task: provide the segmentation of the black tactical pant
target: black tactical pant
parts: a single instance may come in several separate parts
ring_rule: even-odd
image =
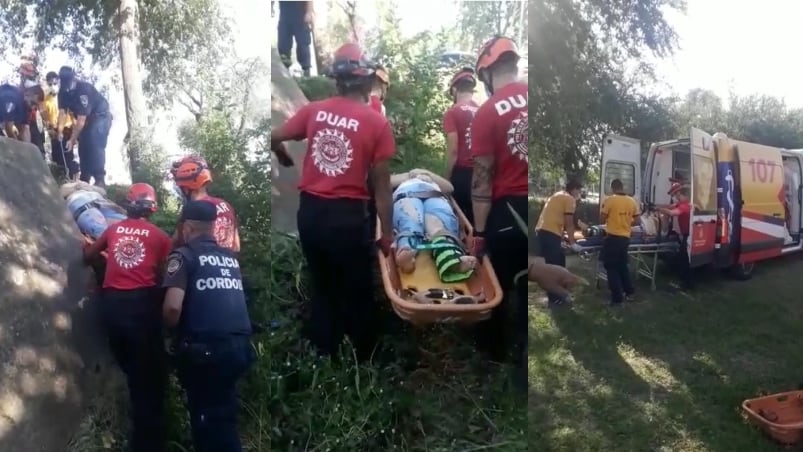
[[[196,452],[242,452],[242,447],[237,428],[237,415],[240,407],[236,385],[254,363],[256,357],[249,335],[233,335],[220,337],[196,337],[180,340],[176,348],[175,362],[179,381],[186,393],[194,448]]]
[[[456,202],[470,223],[473,225],[473,208],[471,196],[471,190],[473,169],[469,167],[465,167],[455,166],[452,171],[450,181],[454,188],[453,196]],[[526,222],[527,217],[523,217]]]
[[[525,281],[517,283],[513,280],[519,272],[526,271],[528,267],[528,236],[521,230],[508,207],[508,203],[521,218],[526,220],[528,210],[527,195],[504,197],[494,201],[486,225],[486,248],[503,293],[503,301],[493,312],[490,320],[479,324],[480,341],[483,347],[489,349],[494,359],[503,360],[511,351],[511,344],[520,350],[525,347],[527,338],[527,291],[526,276],[522,277]],[[508,324],[509,312],[513,311],[515,322],[514,337],[510,337]],[[517,360],[521,357],[521,353],[515,353]]]
[[[377,333],[375,328],[377,312],[373,288],[373,264],[376,260],[372,258],[373,242],[369,239],[366,201],[351,199],[325,199],[302,191],[297,218],[300,241],[312,282],[312,292],[309,335],[321,355],[336,355],[344,335],[348,335],[356,349],[358,359],[369,359],[376,343]]]
[[[161,308],[164,297],[164,290],[159,288],[145,288],[134,290],[103,289],[100,308],[108,336],[110,347],[116,361],[125,375],[129,392],[132,424],[131,447],[132,452],[154,452],[163,451],[165,446],[165,396],[167,385],[167,364],[162,333],[162,321]]]

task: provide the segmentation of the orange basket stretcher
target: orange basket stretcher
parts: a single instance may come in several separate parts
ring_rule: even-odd
[[[745,400],[741,405],[742,410],[753,424],[759,427],[769,436],[776,441],[788,445],[799,444],[803,439],[803,391],[791,391]]]
[[[440,280],[431,252],[427,250],[420,250],[417,259],[415,272],[408,274],[400,272],[396,264],[394,254],[386,257],[379,251],[378,256],[384,290],[396,314],[403,319],[415,325],[421,326],[437,323],[473,324],[489,318],[493,309],[501,303],[503,294],[495,273],[488,258],[484,256],[469,280],[456,283],[445,283]],[[416,298],[426,297],[428,293],[435,294],[449,294],[456,297],[467,296],[477,300],[477,304],[434,303],[430,304],[418,302]],[[448,198],[459,220],[463,242],[468,245],[473,238],[473,229],[463,213],[452,198]],[[381,234],[381,220],[377,219],[377,240]]]

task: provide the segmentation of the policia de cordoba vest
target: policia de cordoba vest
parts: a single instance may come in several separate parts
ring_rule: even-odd
[[[178,329],[179,337],[221,337],[233,335],[250,335],[252,331],[243,290],[239,262],[232,252],[217,245],[213,237],[202,237],[191,241],[177,250],[182,253],[187,264],[188,277],[184,303]]]

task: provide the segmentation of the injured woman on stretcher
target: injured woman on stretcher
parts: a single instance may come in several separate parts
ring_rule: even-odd
[[[416,169],[402,174],[396,174],[391,177],[391,185],[394,189],[393,196],[393,225],[395,238],[393,246],[396,264],[402,273],[414,273],[416,266],[416,259],[420,251],[430,250],[440,279],[446,283],[465,281],[470,278],[479,260],[469,254],[461,238],[460,221],[454,208],[448,197],[454,190],[452,185],[446,180],[427,170]]]

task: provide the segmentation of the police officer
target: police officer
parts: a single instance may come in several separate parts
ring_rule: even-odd
[[[16,86],[7,83],[0,85],[0,124],[6,137],[17,139],[23,141],[30,142],[30,128],[29,123],[30,109],[25,100],[24,94],[22,89]]]
[[[182,232],[186,243],[169,255],[163,286],[167,289],[162,314],[167,326],[175,329],[175,362],[179,380],[186,392],[191,421],[193,442],[197,452],[240,452],[242,448],[237,429],[238,400],[235,385],[253,363],[255,356],[250,340],[252,329],[245,302],[239,263],[233,252],[218,245],[212,233],[217,214],[215,205],[205,200],[197,200],[186,203],[183,212]]]
[[[105,156],[107,143],[112,121],[112,117],[108,102],[92,84],[83,81],[77,80],[73,69],[64,65],[59,71],[60,89],[58,95],[59,117],[59,141],[63,138],[63,125],[68,113],[72,113],[75,119],[71,135],[67,141],[65,151],[71,151],[80,140],[79,154],[80,176],[80,181],[89,182],[93,177],[95,186],[105,187]]]

